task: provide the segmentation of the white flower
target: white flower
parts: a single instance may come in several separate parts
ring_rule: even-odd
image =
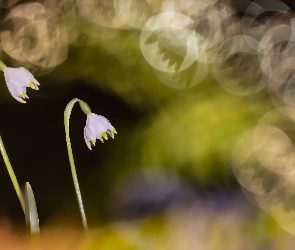
[[[7,86],[9,91],[13,98],[22,103],[26,103],[25,98],[29,98],[26,94],[26,87],[30,87],[33,89],[38,90],[38,87],[39,83],[29,71],[22,67],[18,68],[15,68],[5,67],[3,71],[4,71],[4,75],[6,83]]]
[[[87,118],[86,125],[84,129],[84,137],[86,144],[91,151],[91,143],[95,146],[96,139],[100,139],[103,143],[103,137],[106,141],[108,139],[107,134],[107,133],[113,138],[114,138],[114,134],[117,134],[116,130],[106,118],[100,115],[95,114],[90,112],[87,116]]]

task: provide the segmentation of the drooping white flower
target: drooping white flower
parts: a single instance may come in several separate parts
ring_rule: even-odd
[[[26,103],[25,98],[29,98],[26,93],[26,87],[30,87],[35,90],[38,90],[38,85],[40,85],[39,83],[29,71],[22,67],[18,68],[15,68],[5,67],[3,71],[6,83],[7,86],[9,91],[13,98],[22,103]]]
[[[100,115],[95,114],[90,112],[87,116],[87,118],[86,125],[84,129],[84,137],[86,144],[91,151],[91,143],[95,146],[96,139],[100,139],[104,143],[103,139],[108,140],[107,133],[113,138],[114,138],[114,134],[117,134],[116,130],[106,118]]]

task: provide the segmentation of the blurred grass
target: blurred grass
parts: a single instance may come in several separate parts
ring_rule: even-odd
[[[287,249],[293,249],[294,237],[290,236],[279,227],[272,218],[261,212],[257,212],[247,204],[242,202],[227,210],[223,211],[216,211],[209,205],[199,204],[190,208],[172,208],[164,215],[160,217],[151,217],[139,220],[129,221],[118,221],[100,226],[91,230],[89,236],[85,236],[83,232],[71,226],[61,228],[57,227],[52,224],[44,228],[40,237],[33,240],[25,238],[23,234],[12,229],[8,223],[3,221],[0,227],[0,245],[1,249],[40,249],[44,250],[49,249],[73,249],[86,250],[98,249],[111,250],[120,249],[132,250],[151,249],[160,250],[165,249],[170,250],[213,249],[225,249],[229,250],[246,249]]]

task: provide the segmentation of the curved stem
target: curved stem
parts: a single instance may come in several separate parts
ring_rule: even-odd
[[[10,162],[4,146],[1,136],[0,137],[0,150],[4,161],[10,177],[17,195],[24,213],[25,213],[25,205],[24,198],[19,185],[16,177],[13,170],[12,166]]]
[[[85,213],[82,200],[81,192],[80,190],[78,181],[76,171],[72,149],[70,140],[69,129],[69,123],[72,110],[75,103],[81,101],[77,98],[75,98],[68,103],[64,112],[64,121],[66,137],[67,148],[68,152],[69,160],[71,168],[72,176],[76,193],[77,198],[81,215],[82,219],[82,223],[85,230],[88,230],[88,227]]]

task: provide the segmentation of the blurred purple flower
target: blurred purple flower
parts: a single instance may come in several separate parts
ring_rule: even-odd
[[[86,125],[84,129],[84,137],[86,144],[91,151],[91,143],[95,146],[96,139],[100,139],[103,143],[103,137],[106,141],[108,139],[107,134],[108,133],[113,139],[115,134],[117,133],[115,129],[108,120],[104,117],[93,113],[88,113],[87,118]]]
[[[38,85],[40,85],[39,83],[29,71],[22,67],[18,68],[15,68],[5,67],[3,71],[6,83],[7,86],[9,91],[13,98],[22,103],[26,103],[25,98],[29,98],[26,94],[26,87],[30,87],[35,90],[38,90]]]

